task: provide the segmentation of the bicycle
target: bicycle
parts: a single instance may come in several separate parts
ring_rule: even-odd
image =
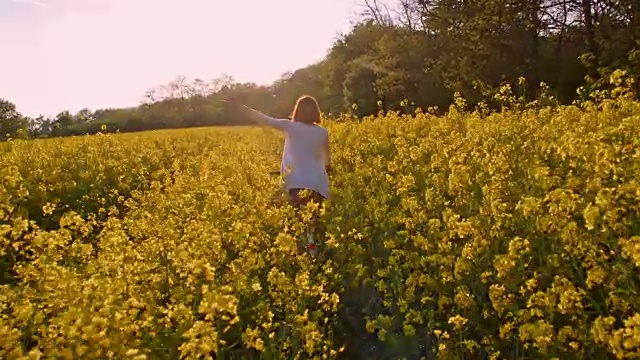
[[[323,231],[317,231],[321,226],[318,214],[314,213],[312,219],[311,223],[305,230],[298,240],[298,244],[303,243],[306,251],[312,258],[324,258],[325,251],[320,251],[323,246],[321,245],[319,240],[324,236]],[[280,197],[276,199],[272,197],[271,202],[272,205],[280,206],[289,200],[289,196],[286,192],[282,192],[280,195],[288,198],[285,200]],[[270,175],[278,176],[282,173],[279,170],[269,171]],[[301,208],[296,209],[301,211]]]

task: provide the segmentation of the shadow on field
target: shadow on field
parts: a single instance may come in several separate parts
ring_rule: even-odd
[[[370,286],[359,286],[346,289],[342,297],[343,306],[338,314],[338,319],[336,331],[340,343],[345,346],[344,351],[337,358],[354,360],[365,359],[404,359],[408,360],[419,359],[434,359],[435,357],[431,350],[430,340],[426,339],[420,343],[415,342],[406,346],[391,346],[379,339],[377,333],[371,333],[366,330],[366,314],[376,314],[382,307],[382,299],[374,288]]]

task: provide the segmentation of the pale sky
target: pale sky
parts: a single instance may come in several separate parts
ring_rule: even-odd
[[[52,116],[65,109],[73,113],[85,107],[94,110],[98,108],[137,106],[150,88],[168,83],[180,75],[208,80],[227,74],[242,82],[270,83],[286,73],[323,59],[338,33],[348,31],[363,2],[354,0],[17,0],[0,0],[0,96],[14,103],[22,114],[30,116],[45,115]]]

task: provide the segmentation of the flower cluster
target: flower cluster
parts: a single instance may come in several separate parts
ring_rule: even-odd
[[[227,128],[178,130],[30,141],[17,140],[0,145],[0,357],[5,358],[254,358],[351,358],[368,346],[377,345],[367,358],[526,358],[637,357],[640,352],[640,284],[636,275],[640,264],[640,103],[623,97],[605,106],[539,106],[492,113],[467,111],[463,105],[443,118],[420,112],[415,116],[384,114],[359,123],[329,123],[335,172],[332,178],[332,198],[322,215],[331,256],[323,262],[298,254],[296,241],[304,226],[290,207],[272,205],[270,200],[280,189],[278,181],[268,173],[279,165],[282,137],[272,130]]]

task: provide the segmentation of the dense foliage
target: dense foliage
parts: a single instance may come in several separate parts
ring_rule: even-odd
[[[283,137],[270,129],[234,127],[99,135],[63,139],[13,140],[0,144],[0,272],[0,357],[127,358],[307,358],[311,356],[358,358],[572,358],[637,357],[640,352],[640,285],[637,275],[640,259],[640,105],[620,86],[592,101],[569,106],[549,106],[550,95],[530,104],[510,94],[508,87],[496,95],[505,109],[495,113],[481,106],[471,110],[461,97],[445,116],[421,113],[414,117],[391,112],[353,122],[328,120],[336,172],[333,177],[332,200],[322,216],[327,225],[332,258],[323,263],[296,254],[295,238],[302,228],[290,208],[271,206],[269,200],[278,190],[278,180],[267,173],[278,165]],[[625,85],[620,72],[611,82]]]

